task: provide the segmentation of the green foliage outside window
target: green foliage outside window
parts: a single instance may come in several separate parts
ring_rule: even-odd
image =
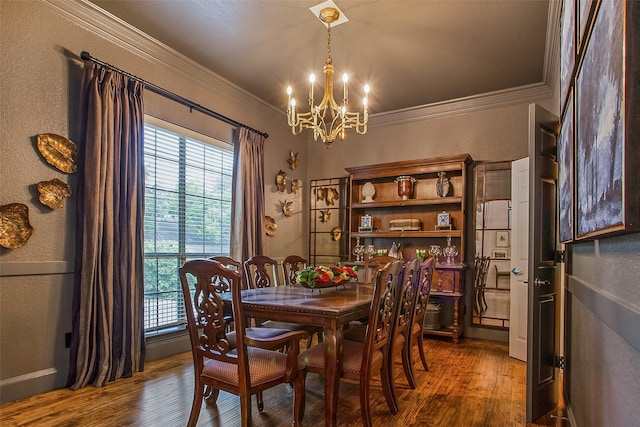
[[[233,154],[232,150],[202,142],[150,125],[145,125],[145,231],[144,249],[145,253],[144,276],[145,304],[146,328],[159,328],[163,323],[174,324],[183,320],[174,316],[183,316],[178,268],[189,259],[229,254],[231,218],[232,164]]]

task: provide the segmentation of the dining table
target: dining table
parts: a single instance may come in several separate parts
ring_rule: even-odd
[[[356,282],[349,282],[332,288],[312,289],[296,285],[269,287],[241,291],[243,312],[248,317],[321,326],[324,330],[323,339],[326,347],[325,358],[324,388],[325,396],[325,426],[337,426],[337,412],[338,396],[342,365],[343,339],[343,330],[350,322],[367,318],[374,290],[373,285]],[[231,292],[220,294],[223,301],[231,302]]]

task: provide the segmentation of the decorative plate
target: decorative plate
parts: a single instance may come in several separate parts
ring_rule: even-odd
[[[18,203],[6,204],[0,207],[0,245],[9,249],[15,249],[20,247],[27,243],[33,232],[34,228],[30,225],[28,217],[28,206]]]
[[[78,150],[76,144],[64,137],[59,135],[47,133],[37,135],[37,146],[39,151],[48,163],[52,165],[61,171],[67,173],[75,173],[77,170],[76,160],[78,155]]]
[[[53,209],[58,209],[63,207],[64,199],[70,197],[72,193],[69,185],[58,179],[55,178],[49,181],[42,181],[37,184],[37,187],[40,194],[39,201],[45,205]]]

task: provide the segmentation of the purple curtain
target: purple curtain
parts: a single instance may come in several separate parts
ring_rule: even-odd
[[[233,134],[234,154],[234,177],[232,197],[231,257],[242,262],[252,256],[263,254],[264,246],[264,218],[265,214],[264,179],[264,136],[245,128],[240,127],[235,129]]]
[[[122,377],[130,377],[135,371],[142,371],[144,358],[143,279],[144,174],[143,139],[143,83],[86,60],[81,91],[79,178],[78,191],[76,272],[73,305],[73,326],[68,386],[76,390],[89,384],[98,387]]]

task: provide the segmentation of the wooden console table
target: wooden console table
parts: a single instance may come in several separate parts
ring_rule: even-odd
[[[423,334],[451,337],[454,343],[457,343],[464,330],[464,318],[465,308],[464,304],[465,286],[465,273],[467,268],[467,264],[454,264],[438,263],[434,272],[431,291],[430,295],[431,299],[440,301],[448,299],[452,300],[453,304],[453,323],[449,325],[443,325],[441,329],[436,330],[432,329],[423,329]]]

